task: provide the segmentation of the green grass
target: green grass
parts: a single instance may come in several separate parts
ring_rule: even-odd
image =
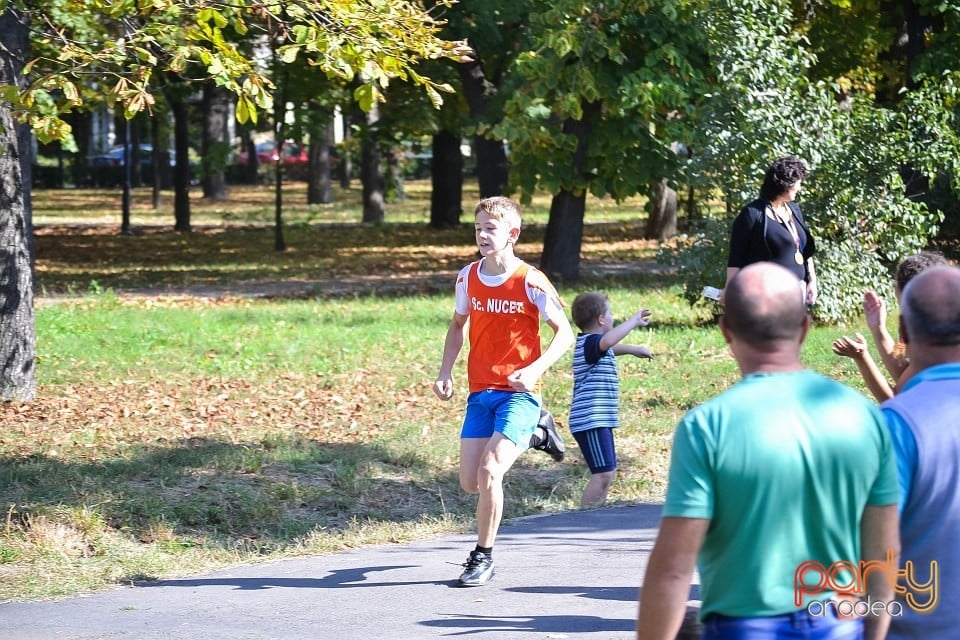
[[[37,309],[40,399],[31,405],[5,406],[0,491],[7,509],[6,526],[0,529],[0,599],[51,597],[133,580],[154,578],[292,554],[324,552],[372,542],[397,541],[470,528],[474,502],[456,485],[457,431],[465,391],[463,362],[457,366],[458,396],[450,403],[439,402],[431,393],[451,303],[449,295],[312,301],[236,301],[213,306],[156,308],[123,303],[108,295]],[[623,426],[617,434],[622,467],[609,497],[614,502],[661,499],[673,425],[684,411],[737,381],[738,373],[717,330],[678,299],[679,288],[641,282],[636,287],[607,290],[619,315],[643,306],[654,309],[653,325],[631,337],[654,351],[655,360],[621,359]],[[535,451],[525,455],[508,477],[506,517],[575,508],[587,474],[575,448],[560,466]],[[829,351],[838,329],[816,328],[806,348],[805,359],[812,368],[857,383],[855,368]],[[566,360],[546,375],[545,399],[563,424],[572,379]],[[562,295],[570,300],[580,289],[566,289]]]
[[[90,273],[107,273],[98,293],[36,307],[39,394],[36,402],[0,404],[4,430],[0,437],[0,600],[57,597],[129,582],[202,572],[237,563],[419,538],[436,533],[471,530],[476,499],[461,492],[457,478],[458,433],[466,390],[463,357],[455,368],[456,397],[444,404],[431,393],[452,308],[452,278],[440,292],[291,299],[128,297],[119,294],[122,281],[98,265],[98,247],[80,247],[84,238],[119,239],[101,231],[100,235],[54,234],[60,250],[38,257],[39,281],[50,290],[88,291]],[[612,503],[662,499],[673,427],[684,411],[733,384],[740,377],[707,308],[690,309],[670,275],[599,278],[560,290],[568,303],[580,291],[599,288],[609,294],[618,318],[645,306],[653,311],[652,324],[630,338],[651,348],[654,360],[620,359],[622,428],[616,434],[621,466],[609,496]],[[390,272],[454,268],[472,256],[472,238],[437,240],[437,233],[399,224],[378,230],[352,224],[312,238],[317,247],[289,271],[322,273],[324,255],[344,274]],[[527,452],[507,476],[505,517],[576,508],[588,474],[575,446],[559,465],[540,452]],[[155,263],[158,272],[194,273],[202,260],[226,283],[234,278],[201,251],[171,251],[168,242],[204,243],[207,235],[160,234],[135,236],[138,244],[102,258],[117,274],[133,273]],[[650,259],[652,247],[637,239],[633,223],[615,222],[587,228],[584,261]],[[862,328],[816,327],[803,352],[807,366],[862,387],[853,364],[831,354],[833,338]],[[249,244],[256,231],[240,228],[235,239],[218,244],[251,274],[282,259]],[[573,382],[566,358],[545,375],[544,398],[564,426]],[[529,251],[536,251],[536,233],[529,234]],[[379,245],[370,245],[371,233],[381,233]]]

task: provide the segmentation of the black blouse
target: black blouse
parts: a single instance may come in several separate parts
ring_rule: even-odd
[[[771,204],[762,198],[745,205],[734,221],[731,231],[728,267],[741,268],[753,263],[763,261],[775,262],[796,274],[799,279],[808,281],[807,260],[815,254],[815,243],[804,222],[799,206],[795,203],[788,203],[793,215],[798,244],[785,224],[770,218],[766,213]],[[802,265],[796,262],[795,255],[798,249],[803,257]]]

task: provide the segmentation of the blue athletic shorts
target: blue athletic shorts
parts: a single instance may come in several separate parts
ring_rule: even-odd
[[[484,390],[468,394],[466,411],[461,432],[461,438],[490,438],[495,431],[500,433],[519,446],[527,447],[540,418],[541,398],[538,394],[497,390]]]
[[[614,441],[613,429],[605,427],[601,427],[575,432],[573,436],[580,448],[583,456],[592,474],[611,472],[617,468],[617,460]]]

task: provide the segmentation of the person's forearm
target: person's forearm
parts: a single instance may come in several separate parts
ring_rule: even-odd
[[[887,330],[885,324],[881,323],[880,325],[870,328],[873,339],[879,353],[881,361],[888,372],[894,379],[898,379],[904,368],[898,359],[894,354],[895,345],[895,341]]]
[[[623,322],[614,326],[602,336],[599,343],[599,347],[601,351],[605,351],[616,346],[622,340],[634,329],[640,326],[636,317],[632,316]]]
[[[876,365],[874,361],[867,351],[863,351],[860,356],[854,358],[861,375],[865,382],[868,389],[878,402],[883,402],[888,399],[893,397],[893,390]]]
[[[625,344],[618,344],[611,348],[616,356],[627,355],[632,355],[640,358],[649,357],[649,349],[646,347],[641,345]]]
[[[637,640],[673,640],[682,626],[686,611],[691,579],[695,566],[698,553],[709,526],[709,520],[665,517],[661,521],[660,530],[649,559],[640,593],[636,633]]]
[[[686,611],[686,605],[690,586],[690,576],[658,569],[651,558],[643,583],[636,630],[636,640],[673,640],[681,628]]]
[[[867,506],[864,510],[861,522],[861,563],[877,562],[888,567],[892,570],[899,566],[900,543],[899,534],[899,518],[896,504],[884,506]],[[868,601],[890,603],[894,598],[894,590],[888,579],[889,575],[887,571],[869,571],[866,576],[866,589]],[[889,612],[884,608],[864,617],[864,640],[881,640],[886,637],[890,622]]]
[[[463,345],[464,339],[463,329],[452,322],[445,339],[440,369],[438,377],[441,378],[450,376],[454,365]]]
[[[553,337],[548,345],[539,358],[526,367],[535,373],[538,379],[571,348],[575,340],[575,336],[569,324],[559,324],[553,328],[555,332]]]

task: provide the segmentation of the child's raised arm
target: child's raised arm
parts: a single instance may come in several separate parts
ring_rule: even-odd
[[[615,347],[619,343],[635,328],[649,325],[650,309],[642,309],[623,322],[615,326],[605,333],[598,344],[601,351],[605,351]],[[616,348],[613,353],[617,353]]]
[[[624,344],[620,343],[611,348],[616,356],[625,355],[632,355],[641,358],[653,359],[653,356],[648,347],[641,345]]]
[[[845,335],[834,341],[832,348],[835,354],[852,358],[855,362],[868,388],[878,402],[882,402],[890,398],[894,395],[889,383],[885,380],[869,353],[865,339],[861,334],[857,333],[854,340]]]
[[[882,363],[892,377],[896,380],[902,374],[906,366],[904,362],[895,355],[895,341],[889,332],[886,325],[887,308],[882,298],[872,291],[866,291],[864,295],[863,307],[867,325],[870,330]]]

